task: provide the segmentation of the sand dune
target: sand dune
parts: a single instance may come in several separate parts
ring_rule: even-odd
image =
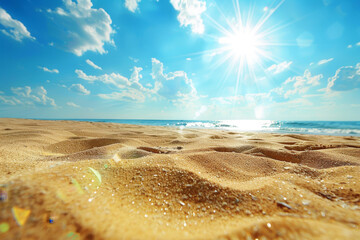
[[[0,185],[1,189],[0,212],[0,239],[360,239],[360,138],[286,134],[243,133],[214,130],[185,129],[106,123],[9,119],[0,119]]]

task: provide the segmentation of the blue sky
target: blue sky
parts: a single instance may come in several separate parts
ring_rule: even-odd
[[[0,117],[49,118],[107,118],[148,119],[242,119],[305,120],[360,120],[360,6],[360,0],[304,0],[300,1],[262,0],[257,1],[173,0],[52,0],[1,0],[0,5]]]

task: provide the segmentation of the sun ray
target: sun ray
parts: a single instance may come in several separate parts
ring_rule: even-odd
[[[217,5],[220,15],[224,17],[226,25],[224,25],[207,15],[206,16],[215,29],[221,33],[221,37],[217,36],[211,37],[211,39],[217,40],[219,47],[201,52],[198,54],[208,54],[213,56],[217,55],[218,59],[213,66],[218,67],[224,64],[228,64],[225,76],[229,76],[232,71],[236,77],[236,95],[239,85],[239,81],[244,78],[247,73],[252,79],[256,79],[255,67],[264,71],[266,71],[261,61],[281,62],[275,57],[271,56],[271,52],[266,49],[270,47],[275,46],[293,45],[271,41],[267,38],[273,34],[289,25],[287,24],[284,25],[278,24],[268,29],[262,29],[268,20],[285,1],[283,0],[273,2],[268,10],[263,13],[259,20],[255,23],[252,22],[254,15],[254,7],[250,8],[246,17],[243,16],[241,7],[238,0],[232,0],[232,4],[235,12],[235,21],[230,21]]]
[[[283,0],[277,4],[276,7],[269,10],[269,14],[265,15],[262,16],[265,16],[264,19],[261,20],[255,25],[254,30],[257,31],[261,28],[266,21],[273,15],[276,11],[285,1],[286,0]]]
[[[234,78],[235,96],[239,93],[239,89],[244,92],[242,81],[246,82],[251,80],[258,89],[259,79],[257,75],[268,76],[265,65],[270,63],[277,64],[283,61],[280,57],[272,54],[272,47],[287,46],[293,46],[297,44],[276,41],[276,33],[293,23],[293,22],[283,24],[279,23],[266,26],[267,22],[286,0],[275,0],[261,15],[255,22],[255,4],[250,5],[246,15],[244,9],[240,5],[239,0],[232,0],[234,13],[234,17],[224,13],[220,7],[215,3],[216,10],[220,13],[217,20],[205,13],[205,17],[213,28],[217,33],[203,35],[205,39],[212,40],[208,42],[212,48],[186,55],[189,56],[201,56],[204,58],[209,58],[210,68],[215,70],[222,66],[226,66],[224,69],[224,75],[218,82],[221,87],[229,79]]]

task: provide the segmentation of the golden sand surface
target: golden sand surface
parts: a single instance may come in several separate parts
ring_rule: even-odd
[[[2,118],[0,125],[0,239],[62,239],[66,240],[85,239],[360,239],[360,137],[323,136],[287,134],[244,133],[218,130],[190,129],[91,122],[27,120]]]

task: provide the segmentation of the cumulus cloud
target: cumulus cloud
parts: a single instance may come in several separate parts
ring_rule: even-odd
[[[50,105],[54,107],[56,107],[57,106],[54,99],[51,98],[47,96],[47,90],[42,86],[39,87],[33,91],[30,86],[24,86],[26,87],[21,87],[11,88],[11,91],[18,96],[23,98],[29,101],[29,103],[37,103],[45,105]]]
[[[145,92],[152,93],[153,93],[157,92],[160,86],[159,83],[155,83],[155,84],[154,88],[150,89],[143,86],[140,82],[142,78],[142,76],[141,71],[144,70],[140,67],[134,67],[131,75],[130,78],[125,77],[118,73],[105,74],[97,76],[92,75],[88,75],[81,70],[77,69],[75,71],[79,78],[91,82],[91,83],[97,81],[101,82],[105,84],[115,86],[116,88],[123,89],[130,88]]]
[[[334,60],[334,58],[330,58],[328,59],[324,59],[319,61],[318,64],[319,65],[325,64]]]
[[[88,81],[92,83],[96,81],[118,88],[120,92],[114,92],[110,94],[98,94],[98,96],[104,99],[122,100],[129,101],[136,101],[143,102],[145,98],[145,94],[149,95],[157,92],[159,86],[157,83],[152,89],[144,87],[140,82],[142,78],[141,72],[143,68],[139,67],[134,67],[130,78],[127,78],[117,73],[105,74],[97,76],[87,75],[81,70],[77,69],[75,72],[77,73],[78,77],[84,80]]]
[[[88,59],[87,58],[86,63],[95,69],[102,70],[102,68],[92,62],[92,61]]]
[[[155,87],[159,86],[157,93],[161,96],[174,102],[179,101],[184,102],[189,101],[193,101],[198,99],[197,92],[196,88],[195,88],[191,79],[187,75],[184,71],[179,71],[164,73],[163,63],[153,57],[152,62],[152,71],[151,75],[155,82]]]
[[[104,44],[107,43],[114,44],[111,35],[114,32],[111,26],[112,21],[108,13],[104,9],[100,8],[98,9],[92,8],[93,5],[91,0],[77,0],[77,2],[73,2],[72,0],[64,0],[65,9],[59,7],[54,10],[48,10],[48,12],[52,14],[56,23],[57,29],[58,31],[55,37],[54,45],[73,53],[78,56],[82,56],[85,52],[89,51],[98,52],[102,54],[106,52],[104,49]]]
[[[135,12],[138,7],[138,3],[142,0],[125,0],[125,6],[129,11],[134,12]]]
[[[311,104],[311,102],[304,98],[316,97],[324,95],[322,94],[303,95],[306,93],[312,88],[319,85],[320,81],[324,76],[321,74],[315,75],[313,76],[307,68],[302,76],[295,76],[289,78],[281,84],[281,86],[272,89],[266,92],[260,93],[249,93],[242,95],[235,96],[221,97],[211,98],[212,106],[220,105],[226,109],[228,107],[236,104],[239,107],[245,107],[249,109],[253,109],[254,113],[257,118],[262,118],[263,114],[266,109],[266,106],[270,105],[275,106],[291,106],[291,104],[298,104],[304,106]]]
[[[170,0],[170,3],[173,5],[174,9],[178,11],[179,13],[177,17],[178,21],[179,21],[181,26],[185,26],[185,27],[190,25],[193,33],[201,34],[204,33],[204,29],[205,29],[202,18],[201,19],[201,14],[206,11],[206,3],[205,1],[197,0]]]
[[[67,105],[72,107],[79,108],[80,108],[80,106],[72,102],[67,102]]]
[[[78,77],[91,83],[98,82],[117,88],[119,91],[108,94],[98,94],[98,96],[104,99],[122,100],[129,101],[137,101],[141,102],[145,100],[146,97],[158,97],[166,99],[174,103],[185,102],[190,102],[198,99],[197,92],[193,84],[192,80],[188,78],[187,74],[183,71],[179,71],[164,73],[164,65],[158,60],[154,58],[152,60],[152,70],[151,75],[154,82],[153,84],[147,84],[146,87],[141,83],[143,77],[141,73],[143,69],[135,66],[132,71],[130,78],[125,77],[118,73],[114,73],[99,75],[88,75],[78,68],[75,71]]]
[[[287,79],[284,83],[285,86],[290,83],[293,83],[292,88],[293,86],[293,88],[286,91],[284,95],[285,99],[292,95],[297,94],[302,94],[306,93],[309,89],[310,87],[319,85],[320,83],[320,79],[322,79],[323,75],[321,74],[313,76],[312,76],[311,72],[307,69],[306,69],[303,76],[297,76],[290,78]]]
[[[89,95],[90,93],[90,91],[85,88],[82,84],[72,84],[69,88],[69,90],[71,90],[75,92],[80,93],[85,95]]]
[[[4,9],[0,7],[0,24],[5,28],[0,30],[2,33],[20,42],[24,39],[26,38],[30,39],[35,40],[35,39],[30,33],[24,25],[24,24],[19,21],[12,18]]]
[[[272,72],[274,73],[272,74],[277,74],[282,72],[288,68],[289,68],[289,66],[294,62],[290,61],[288,62],[286,61],[283,62],[278,64],[275,64],[271,65],[268,69],[267,67],[267,71]]]
[[[59,72],[59,70],[57,69],[51,69],[53,70],[46,68],[48,67],[43,67],[39,66],[39,68],[46,72],[53,73],[54,73],[58,74]]]
[[[332,90],[337,91],[345,91],[360,88],[360,63],[358,63],[354,66],[345,66],[341,67],[336,71],[334,76],[329,78],[327,88],[323,90],[325,90],[328,92]]]

